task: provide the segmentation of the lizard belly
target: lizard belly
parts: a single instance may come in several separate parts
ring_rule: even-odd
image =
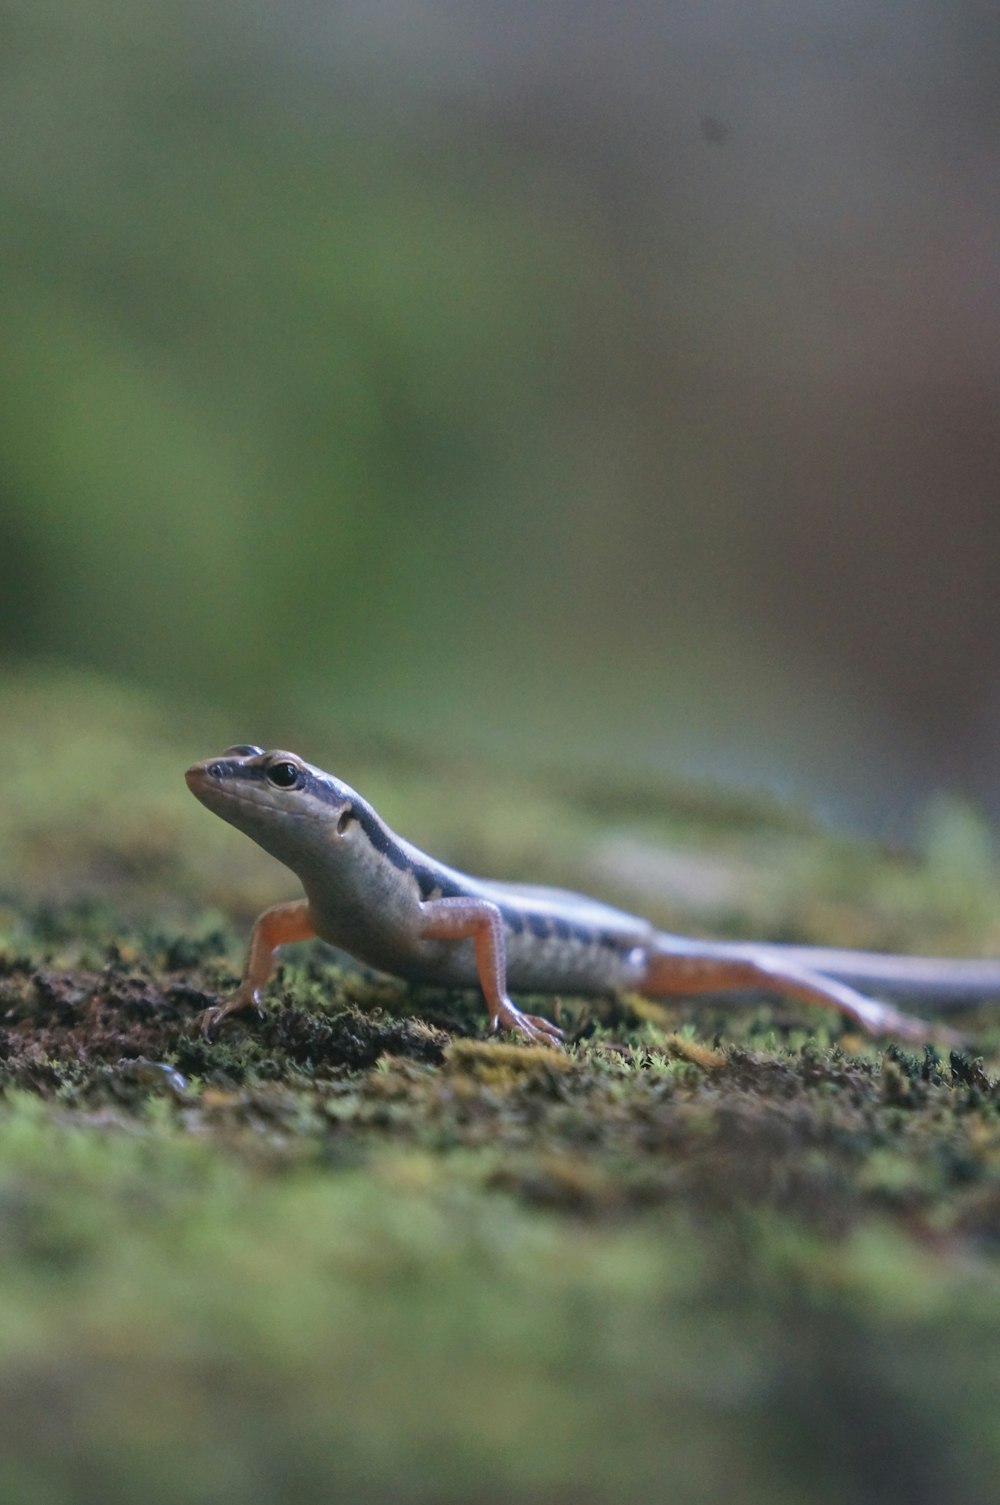
[[[616,944],[607,938],[584,943],[575,938],[554,934],[545,937],[511,931],[505,927],[507,989],[513,991],[553,993],[604,994],[635,987],[645,972],[645,949],[632,944],[631,936]],[[385,952],[360,958],[414,982],[438,986],[477,987],[481,984],[473,939],[420,941],[407,956],[390,956]]]

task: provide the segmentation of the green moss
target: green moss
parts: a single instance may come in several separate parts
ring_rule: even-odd
[[[992,1403],[1000,1375],[1000,1023],[989,1010],[968,1019],[982,1056],[904,1050],[859,1039],[836,1018],[782,1003],[642,1009],[628,1000],[558,1004],[573,1043],[566,1055],[486,1038],[481,1000],[368,976],[315,945],[290,948],[262,1017],[236,1017],[209,1041],[196,1028],[200,1012],[235,983],[249,905],[279,896],[280,870],[265,862],[227,886],[253,849],[190,801],[178,778],[186,758],[206,749],[163,740],[164,717],[88,684],[73,705],[86,727],[52,806],[38,768],[66,683],[17,688],[23,730],[6,821],[0,923],[0,1497],[17,1502],[211,1501],[649,1499],[728,1499],[737,1477],[742,1501],[991,1499],[1000,1450]],[[706,846],[737,871],[758,849],[802,890],[783,905],[784,876],[770,890],[784,932],[850,942],[899,926],[919,946],[926,912],[960,868],[977,902],[966,912],[935,910],[940,935],[989,943],[995,880],[992,856],[965,816],[938,821],[922,858],[886,857],[760,813],[712,821],[695,799],[632,794],[612,808],[666,851]],[[494,846],[504,800],[483,804],[470,771],[449,788],[451,835],[517,876],[584,881],[606,819],[576,791],[521,793],[518,818]],[[371,765],[376,799],[408,805],[430,846],[441,807],[432,779],[396,760]],[[155,808],[161,861],[136,879],[138,853],[150,850],[135,804]],[[527,809],[545,813],[549,850],[534,866]],[[102,769],[116,777],[116,798],[93,804]]]

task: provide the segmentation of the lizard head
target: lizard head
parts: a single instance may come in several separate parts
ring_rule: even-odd
[[[229,748],[217,757],[194,764],[184,775],[189,789],[203,804],[288,865],[297,867],[295,858],[320,835],[335,839],[347,837],[355,823],[356,795],[347,786],[289,751],[279,750],[266,751],[254,745],[242,744]]]

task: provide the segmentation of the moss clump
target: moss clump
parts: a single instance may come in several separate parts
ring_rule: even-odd
[[[837,1018],[772,999],[742,1007],[524,999],[529,1009],[556,1010],[572,1044],[565,1055],[486,1036],[483,1002],[470,994],[415,992],[346,964],[318,945],[290,948],[262,1015],[237,1016],[206,1040],[197,1017],[235,985],[251,909],[282,894],[265,862],[245,887],[226,878],[253,851],[185,797],[158,795],[159,863],[133,883],[142,823],[88,806],[97,771],[67,763],[58,811],[33,798],[29,756],[22,799],[6,811],[6,853],[32,853],[25,883],[13,859],[0,873],[0,1498],[17,1502],[303,1502],[339,1496],[376,1501],[615,1501],[670,1496],[679,1502],[742,1501],[990,1501],[1000,1460],[993,1401],[1000,1374],[1000,1019],[987,1009],[964,1020],[978,1053],[911,1052],[858,1038]],[[837,942],[899,938],[917,950],[931,944],[923,917],[958,864],[979,897],[958,916],[938,909],[936,941],[992,946],[993,861],[965,815],[935,814],[923,860],[888,857],[744,810],[738,818],[648,792],[610,805],[619,821],[642,818],[645,841],[706,846],[738,872],[758,846],[789,875],[771,888],[772,933]],[[159,742],[155,723],[105,707],[80,747],[158,785],[185,757]],[[584,884],[600,825],[579,791],[546,792],[543,807],[568,880]],[[490,813],[469,796],[466,839],[490,867]],[[461,780],[449,792],[451,821],[464,808]],[[739,911],[728,928],[750,929],[759,912]],[[697,929],[697,913],[656,916]],[[433,826],[434,796],[414,805]]]

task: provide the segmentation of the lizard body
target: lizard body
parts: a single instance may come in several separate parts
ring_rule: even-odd
[[[533,1041],[558,1045],[562,1032],[544,1018],[523,1013],[511,1000],[507,988],[534,993],[604,994],[631,990],[652,998],[763,989],[838,1009],[873,1034],[892,1033],[911,1040],[955,1036],[864,994],[852,983],[948,1003],[1000,995],[1000,962],[901,957],[834,949],[692,939],[665,933],[639,918],[590,898],[561,890],[475,878],[432,858],[390,830],[367,801],[344,783],[291,753],[241,745],[188,769],[186,781],[197,798],[297,873],[306,899],[273,906],[257,918],[240,987],[231,999],[205,1012],[202,1027],[211,1029],[229,1014],[256,1002],[273,969],[275,950],[284,943],[317,935],[366,964],[416,983],[484,989],[493,1028],[504,1026]]]

